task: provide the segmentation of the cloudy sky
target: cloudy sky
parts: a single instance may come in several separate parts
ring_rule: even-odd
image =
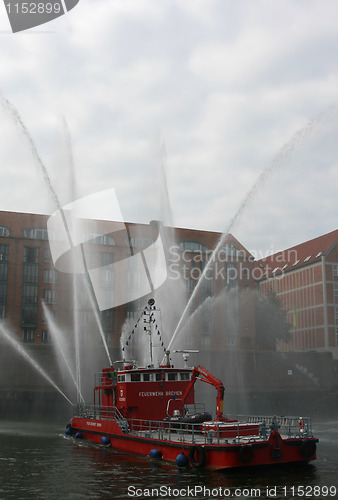
[[[39,155],[61,204],[114,187],[125,221],[148,222],[152,219],[172,220],[175,226],[217,231],[230,231],[249,249],[262,256],[267,252],[280,250],[336,229],[338,209],[338,2],[333,0],[80,0],[79,4],[67,14],[45,25],[12,35],[4,6],[0,4],[0,160],[1,186],[0,209],[38,213],[52,213],[56,208],[42,173],[42,168],[7,102],[16,109],[35,144]]]

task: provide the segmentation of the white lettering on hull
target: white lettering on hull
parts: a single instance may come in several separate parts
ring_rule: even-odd
[[[85,423],[89,426],[102,427],[102,424],[100,422],[96,422],[88,421]]]
[[[150,397],[167,396],[182,396],[182,391],[165,391],[165,393],[162,391],[152,391],[154,392],[148,391],[150,392],[139,392],[139,397]]]

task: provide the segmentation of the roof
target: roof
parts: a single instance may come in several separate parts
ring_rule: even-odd
[[[266,279],[275,275],[288,272],[320,261],[322,256],[326,256],[338,240],[338,228],[336,230],[285,250],[281,251],[257,261],[258,266],[262,269],[262,279]]]

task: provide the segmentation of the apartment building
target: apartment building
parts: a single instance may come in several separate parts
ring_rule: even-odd
[[[270,290],[277,294],[287,312],[288,321],[291,326],[291,342],[279,342],[278,349],[283,352],[290,351],[331,351],[335,357],[338,357],[338,229],[328,233],[280,252],[258,261],[262,277],[259,281],[259,287],[262,294],[267,294]]]
[[[256,285],[252,275],[254,264],[252,256],[232,235],[228,235],[221,244],[216,258],[212,259],[213,251],[222,236],[220,233],[180,228],[166,228],[156,221],[146,224],[125,223],[124,228],[112,221],[86,221],[85,237],[73,253],[72,260],[67,262],[67,251],[54,262],[51,241],[58,237],[48,229],[49,216],[43,215],[0,211],[0,317],[13,336],[24,343],[39,345],[53,343],[49,326],[53,323],[67,335],[71,335],[76,327],[80,328],[82,342],[100,342],[98,329],[102,330],[109,347],[120,348],[121,332],[127,321],[133,322],[150,296],[154,295],[164,316],[168,315],[166,338],[170,337],[185,310],[181,328],[185,331],[181,347],[203,349],[253,349],[255,342],[254,297]],[[156,244],[162,245],[165,258],[165,274],[163,280],[156,283],[158,276],[149,267],[141,272],[135,265],[137,257],[141,267],[147,263],[147,250]],[[129,290],[140,290],[131,296]]]

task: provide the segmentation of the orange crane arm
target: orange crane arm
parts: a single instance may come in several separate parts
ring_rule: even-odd
[[[193,368],[191,379],[183,396],[182,397],[183,402],[184,402],[194,385],[197,380],[207,383],[215,387],[217,391],[216,406],[216,420],[223,420],[224,387],[222,382],[213,375],[206,369],[200,366]]]

